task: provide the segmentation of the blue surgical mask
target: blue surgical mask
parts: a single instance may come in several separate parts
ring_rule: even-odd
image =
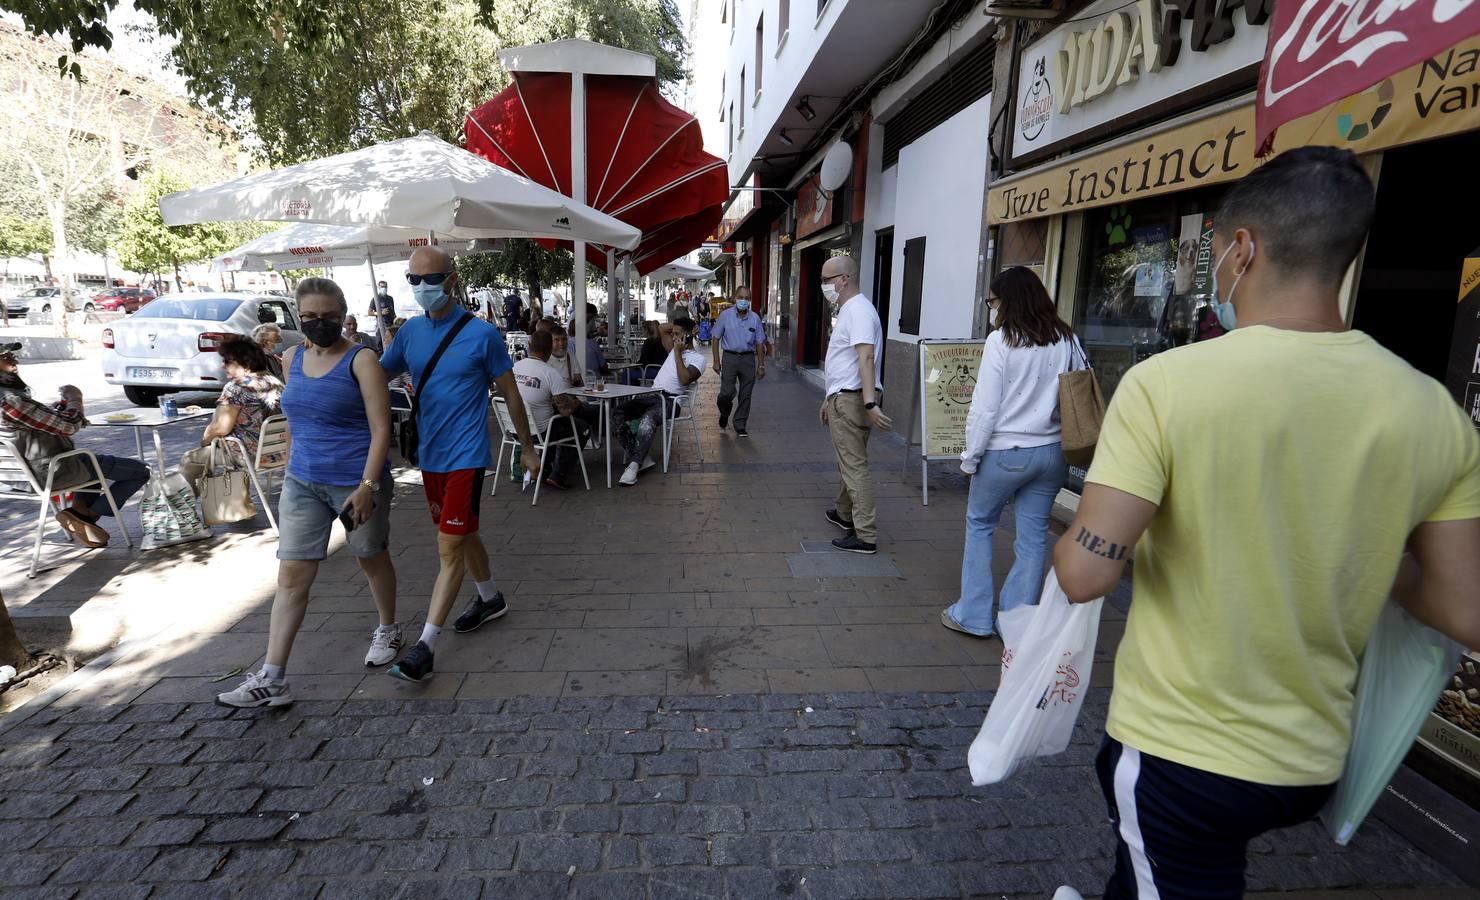
[[[1236,328],[1236,310],[1233,303],[1233,298],[1240,280],[1247,269],[1247,262],[1244,269],[1236,273],[1235,278],[1226,300],[1220,297],[1218,283],[1218,272],[1229,254],[1237,244],[1230,243],[1221,256],[1212,273],[1211,286],[1215,301],[1214,310],[1216,316],[1221,327],[1230,332]],[[1255,245],[1251,240],[1250,245],[1251,260]]]
[[[418,285],[412,285],[412,291],[416,302],[428,313],[434,313],[440,311],[451,299],[445,290],[443,284],[434,285],[423,283]]]
[[[750,300],[742,298],[736,300],[734,305],[739,312],[744,313],[750,309]]]

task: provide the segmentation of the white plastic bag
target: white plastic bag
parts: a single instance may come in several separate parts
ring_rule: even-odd
[[[1012,641],[1004,648],[1001,683],[978,734],[968,750],[968,764],[974,786],[1001,782],[1033,757],[1056,754],[1067,749],[1089,685],[1103,598],[1084,604],[1072,604],[1059,585],[1055,573],[1050,570],[1038,605],[1020,636],[1009,630]]]
[[[170,471],[162,481],[153,473],[139,504],[140,525],[143,531],[142,549],[149,550],[180,543],[211,538],[213,533],[203,523],[195,495],[186,479],[178,471]]]
[[[1452,677],[1463,647],[1421,623],[1391,601],[1384,605],[1363,654],[1353,706],[1352,740],[1341,779],[1321,815],[1329,833],[1339,845],[1346,845],[1393,777],[1435,703],[1446,680]]]

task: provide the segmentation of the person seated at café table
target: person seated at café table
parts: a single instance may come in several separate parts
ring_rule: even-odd
[[[50,458],[75,449],[71,437],[87,424],[81,390],[69,384],[59,388],[60,399],[50,407],[32,398],[30,387],[19,374],[19,360],[12,349],[0,351],[0,439],[12,442],[21,458],[39,482],[45,484]],[[100,518],[113,512],[97,490],[75,494],[70,506],[54,515],[59,525],[82,544],[95,549],[106,546],[111,535],[99,525]],[[138,460],[98,453],[96,458],[103,477],[110,483],[106,489],[119,510],[149,481],[150,468]],[[61,494],[67,487],[95,479],[98,475],[81,457],[70,457],[59,462],[51,486]],[[30,482],[18,469],[0,470],[0,491],[31,492]]]
[[[228,379],[217,401],[214,416],[204,430],[198,447],[185,452],[180,464],[181,473],[199,494],[201,479],[210,463],[212,443],[219,438],[236,438],[241,441],[249,460],[255,462],[263,423],[267,418],[279,414],[283,382],[269,371],[267,357],[257,342],[237,337],[224,340],[219,351]],[[265,455],[261,465],[273,467],[282,463],[283,453]],[[227,461],[218,453],[218,462]]]
[[[378,354],[380,350],[374,337],[359,331],[357,318],[353,315],[347,315],[343,327],[343,333],[345,338],[355,343],[370,349]]]
[[[683,394],[687,387],[702,376],[707,362],[706,354],[692,348],[691,341],[696,326],[692,319],[680,317],[672,323],[659,325],[659,336],[668,355],[652,384],[662,392],[634,396],[625,403],[616,405],[612,415],[612,430],[623,447],[625,468],[619,483],[625,486],[635,485],[638,474],[656,464],[649,457],[654,438],[661,427],[664,415],[663,404]],[[638,423],[635,437],[626,426],[632,419]]]
[[[550,365],[553,342],[549,334],[537,332],[530,337],[528,357],[515,363],[513,370],[520,394],[538,433],[543,436],[549,427],[551,441],[571,438],[574,419],[562,417],[572,415],[581,404],[579,399],[562,393],[568,386],[557,369]],[[567,480],[577,462],[576,452],[566,445],[547,450],[542,473],[546,486],[562,490],[568,487]]]
[[[553,389],[558,395],[574,387],[584,387],[584,374],[576,370],[575,361],[568,351],[568,333],[564,327],[555,323],[550,330],[553,348],[551,357],[548,361],[561,378],[561,383]],[[581,427],[581,437],[583,442],[594,431],[598,428],[600,412],[595,405],[586,403],[578,397],[571,396],[574,405],[569,414],[573,416]]]
[[[278,349],[282,342],[282,334],[278,325],[271,323],[264,323],[256,327],[251,333],[251,337],[265,353],[267,361],[268,371],[281,382],[283,378],[281,355]]]

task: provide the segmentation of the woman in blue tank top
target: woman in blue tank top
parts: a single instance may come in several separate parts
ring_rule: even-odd
[[[367,576],[381,622],[373,634],[366,665],[383,665],[394,661],[402,642],[396,621],[396,577],[388,550],[389,512],[393,484],[387,459],[390,443],[390,414],[386,377],[374,353],[343,336],[343,324],[348,310],[343,291],[331,279],[310,277],[299,283],[296,294],[303,332],[312,344],[289,350],[285,357],[286,384],[281,400],[293,442],[279,503],[279,573],[264,669],[249,676],[236,690],[217,695],[218,704],[234,707],[280,706],[293,702],[284,670],[297,632],[301,626],[320,561],[325,558],[335,518],[348,530],[347,543]]]

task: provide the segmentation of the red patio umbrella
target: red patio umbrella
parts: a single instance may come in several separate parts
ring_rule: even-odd
[[[632,253],[632,263],[643,275],[697,248],[718,226],[729,191],[726,163],[703,151],[703,139],[697,119],[662,98],[655,79],[614,76],[588,76],[586,80],[587,128],[587,204],[644,231],[642,242]],[[569,74],[515,72],[512,85],[465,117],[466,148],[486,159],[569,196],[571,189],[570,78]],[[605,270],[607,248],[588,244],[588,261]]]

